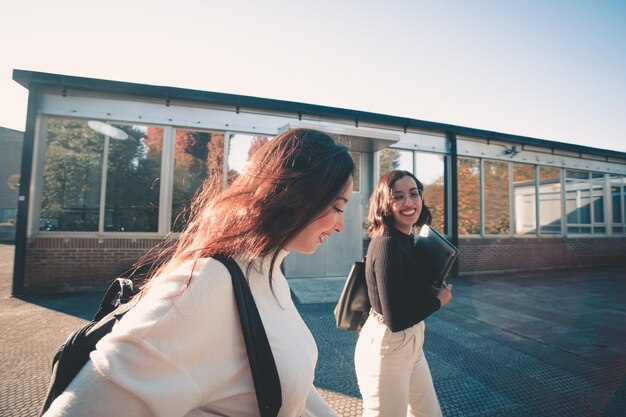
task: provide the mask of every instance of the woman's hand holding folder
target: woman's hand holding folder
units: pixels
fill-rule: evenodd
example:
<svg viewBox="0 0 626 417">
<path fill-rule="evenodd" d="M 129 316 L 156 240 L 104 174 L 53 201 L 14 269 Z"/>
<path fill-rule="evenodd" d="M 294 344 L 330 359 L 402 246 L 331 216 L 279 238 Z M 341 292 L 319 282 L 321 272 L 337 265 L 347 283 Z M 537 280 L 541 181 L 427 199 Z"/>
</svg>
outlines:
<svg viewBox="0 0 626 417">
<path fill-rule="evenodd" d="M 442 307 L 449 303 L 453 298 L 452 294 L 453 284 L 447 284 L 444 280 L 441 287 L 437 287 L 433 286 L 434 292 L 435 290 L 436 296 L 440 302 Z"/>
</svg>

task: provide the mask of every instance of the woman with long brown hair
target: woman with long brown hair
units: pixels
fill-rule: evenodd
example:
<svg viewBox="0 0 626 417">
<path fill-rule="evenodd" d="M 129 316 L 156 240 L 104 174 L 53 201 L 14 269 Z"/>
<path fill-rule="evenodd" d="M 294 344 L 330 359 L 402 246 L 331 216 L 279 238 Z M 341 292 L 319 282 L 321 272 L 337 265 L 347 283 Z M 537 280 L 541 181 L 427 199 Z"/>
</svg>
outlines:
<svg viewBox="0 0 626 417">
<path fill-rule="evenodd" d="M 317 351 L 314 339 L 293 304 L 287 282 L 280 269 L 280 265 L 289 252 L 312 253 L 329 236 L 344 229 L 343 211 L 352 193 L 353 162 L 346 147 L 338 145 L 327 134 L 309 129 L 294 129 L 281 134 L 260 148 L 253 156 L 249 168 L 224 190 L 208 187 L 195 198 L 191 220 L 173 247 L 172 255 L 156 270 L 134 308 L 98 344 L 89 361 L 66 390 L 51 406 L 46 416 L 257 416 L 259 412 L 229 274 L 225 266 L 211 257 L 219 254 L 234 258 L 245 273 L 266 331 L 281 382 L 282 399 L 281 416 L 336 416 L 334 412 L 321 398 L 313 385 Z"/>
<path fill-rule="evenodd" d="M 385 174 L 380 178 L 370 199 L 368 218 L 368 232 L 372 238 L 368 247 L 366 263 L 366 278 L 372 310 L 360 333 L 355 352 L 355 364 L 358 383 L 363 399 L 363 417 L 399 417 L 412 416 L 435 417 L 442 415 L 426 359 L 423 354 L 424 332 L 424 319 L 452 300 L 452 285 L 445 284 L 440 288 L 434 288 L 421 273 L 414 249 L 413 227 L 430 224 L 431 214 L 423 200 L 424 187 L 416 177 L 408 171 L 395 170 Z"/>
</svg>

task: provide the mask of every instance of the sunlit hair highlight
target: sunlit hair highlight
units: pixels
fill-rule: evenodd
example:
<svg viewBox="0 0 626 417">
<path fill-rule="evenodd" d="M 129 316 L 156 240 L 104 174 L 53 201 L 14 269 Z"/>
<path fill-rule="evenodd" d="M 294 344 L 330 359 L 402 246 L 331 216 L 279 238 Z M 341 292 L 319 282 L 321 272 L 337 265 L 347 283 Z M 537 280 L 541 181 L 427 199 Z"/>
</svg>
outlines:
<svg viewBox="0 0 626 417">
<path fill-rule="evenodd" d="M 247 169 L 233 181 L 231 185 L 223 189 L 219 177 L 205 184 L 203 188 L 193 199 L 189 221 L 175 243 L 156 251 L 156 258 L 167 258 L 158 264 L 150 275 L 154 276 L 176 267 L 186 261 L 207 257 L 220 253 L 229 256 L 238 256 L 248 261 L 259 258 L 271 257 L 270 277 L 280 250 L 313 220 L 327 211 L 338 197 L 342 195 L 354 174 L 354 164 L 347 147 L 337 144 L 328 134 L 310 129 L 293 129 L 282 133 L 259 148 L 252 157 Z"/>
</svg>

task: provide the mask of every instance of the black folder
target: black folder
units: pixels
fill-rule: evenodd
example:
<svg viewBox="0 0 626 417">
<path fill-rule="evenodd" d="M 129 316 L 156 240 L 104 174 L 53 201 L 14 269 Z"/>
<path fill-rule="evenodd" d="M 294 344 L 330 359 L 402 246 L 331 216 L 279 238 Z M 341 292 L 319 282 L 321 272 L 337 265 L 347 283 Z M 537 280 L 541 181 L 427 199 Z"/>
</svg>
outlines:
<svg viewBox="0 0 626 417">
<path fill-rule="evenodd" d="M 448 240 L 433 229 L 424 224 L 416 237 L 415 242 L 415 249 L 418 260 L 422 268 L 421 272 L 432 282 L 434 286 L 440 287 L 450 271 L 459 254 L 459 250 L 453 245 Z"/>
</svg>

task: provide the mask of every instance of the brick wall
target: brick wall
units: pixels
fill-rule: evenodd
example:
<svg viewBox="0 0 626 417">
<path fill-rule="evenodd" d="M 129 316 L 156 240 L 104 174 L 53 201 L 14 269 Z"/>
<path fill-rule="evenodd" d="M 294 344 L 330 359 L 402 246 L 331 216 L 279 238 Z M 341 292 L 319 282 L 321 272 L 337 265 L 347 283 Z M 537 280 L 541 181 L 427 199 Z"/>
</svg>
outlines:
<svg viewBox="0 0 626 417">
<path fill-rule="evenodd" d="M 27 292 L 32 292 L 70 291 L 84 289 L 101 289 L 106 287 L 112 279 L 130 268 L 135 262 L 151 248 L 163 240 L 158 238 L 66 238 L 47 237 L 43 238 L 29 238 L 26 257 L 25 280 L 24 285 Z"/>
<path fill-rule="evenodd" d="M 526 270 L 544 268 L 553 268 L 604 265 L 626 265 L 626 238 L 589 237 L 581 238 L 543 237 L 527 238 L 459 238 L 460 255 L 459 262 L 459 269 L 461 273 L 466 272 L 512 270 Z"/>
<path fill-rule="evenodd" d="M 60 292 L 84 289 L 103 289 L 111 280 L 131 267 L 133 263 L 154 246 L 163 240 L 156 238 L 60 238 L 47 237 L 29 239 L 26 259 L 25 290 L 30 293 L 56 291 Z M 543 237 L 539 238 L 461 238 L 459 244 L 460 251 L 459 266 L 461 274 L 482 271 L 527 270 L 532 269 L 603 265 L 626 265 L 626 238 L 578 238 Z M 364 244 L 365 250 L 369 242 L 365 239 Z"/>
</svg>

